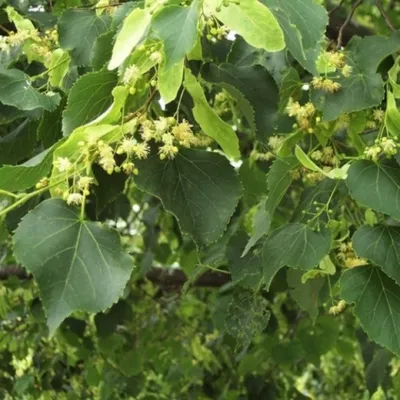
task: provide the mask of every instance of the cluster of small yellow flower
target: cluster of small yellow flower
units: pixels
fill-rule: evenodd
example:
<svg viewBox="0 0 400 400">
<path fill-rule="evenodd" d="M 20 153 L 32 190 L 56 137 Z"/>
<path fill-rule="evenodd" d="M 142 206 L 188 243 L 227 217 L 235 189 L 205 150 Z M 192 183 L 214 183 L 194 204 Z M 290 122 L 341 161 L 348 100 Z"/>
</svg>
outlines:
<svg viewBox="0 0 400 400">
<path fill-rule="evenodd" d="M 343 262 L 345 267 L 350 268 L 352 268 L 365 265 L 367 264 L 367 260 L 360 258 L 356 256 L 354 251 L 352 242 L 350 241 L 346 243 L 341 243 L 338 249 L 337 258 Z"/>
<path fill-rule="evenodd" d="M 287 114 L 291 117 L 296 117 L 297 126 L 302 130 L 307 131 L 312 134 L 315 130 L 312 128 L 312 124 L 320 121 L 320 117 L 316 117 L 315 121 L 312 120 L 316 112 L 315 106 L 311 102 L 307 102 L 305 105 L 301 106 L 299 102 L 292 99 L 294 98 L 290 98 L 286 110 Z"/>
<path fill-rule="evenodd" d="M 337 315 L 343 312 L 346 306 L 346 302 L 344 300 L 340 300 L 338 304 L 335 306 L 330 307 L 329 312 L 329 314 L 336 315 Z"/>
<path fill-rule="evenodd" d="M 141 127 L 140 131 L 142 139 L 146 142 L 153 140 L 157 143 L 163 144 L 158 149 L 160 159 L 171 159 L 175 157 L 179 150 L 177 145 L 187 148 L 194 147 L 207 147 L 212 143 L 212 139 L 202 134 L 194 135 L 191 125 L 185 120 L 179 123 L 172 117 L 169 118 L 161 117 L 158 120 L 152 121 L 144 117 L 141 122 Z"/>
<path fill-rule="evenodd" d="M 269 161 L 275 158 L 278 152 L 285 140 L 285 138 L 280 136 L 273 136 L 268 139 L 268 145 L 269 151 L 265 152 L 260 152 L 254 148 L 250 154 L 250 158 L 253 160 L 258 161 Z"/>
</svg>

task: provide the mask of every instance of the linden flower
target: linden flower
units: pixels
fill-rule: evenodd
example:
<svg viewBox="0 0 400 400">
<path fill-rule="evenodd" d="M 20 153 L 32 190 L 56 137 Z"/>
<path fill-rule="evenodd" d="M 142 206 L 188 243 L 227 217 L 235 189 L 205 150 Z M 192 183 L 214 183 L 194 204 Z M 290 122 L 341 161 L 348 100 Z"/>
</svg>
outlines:
<svg viewBox="0 0 400 400">
<path fill-rule="evenodd" d="M 140 76 L 140 72 L 139 68 L 135 65 L 133 64 L 125 69 L 124 74 L 122 80 L 123 83 L 127 85 L 137 80 Z"/>
<path fill-rule="evenodd" d="M 373 112 L 373 118 L 375 121 L 382 122 L 384 118 L 385 114 L 385 112 L 383 110 L 379 109 L 375 109 Z"/>
<path fill-rule="evenodd" d="M 120 146 L 118 147 L 117 152 L 118 154 L 122 154 L 125 153 L 129 155 L 133 153 L 134 150 L 137 143 L 137 142 L 135 139 L 131 138 L 124 138 Z"/>
<path fill-rule="evenodd" d="M 172 133 L 177 141 L 183 146 L 186 147 L 190 147 L 192 143 L 193 145 L 194 139 L 194 137 L 193 133 L 191 129 L 192 125 L 191 126 L 188 122 L 184 120 L 183 122 L 172 128 Z"/>
<path fill-rule="evenodd" d="M 167 133 L 163 135 L 162 136 L 162 141 L 163 141 L 165 145 L 171 145 L 173 144 L 174 136 L 172 134 L 168 133 Z"/>
<path fill-rule="evenodd" d="M 150 151 L 150 149 L 147 143 L 143 142 L 144 143 L 139 143 L 135 144 L 134 149 L 133 147 L 133 152 L 137 158 L 142 159 L 148 158 L 147 157 Z"/>
<path fill-rule="evenodd" d="M 351 66 L 347 65 L 346 65 L 342 68 L 342 72 L 341 70 L 343 76 L 347 78 L 348 77 L 351 75 L 352 71 L 353 68 Z"/>
<path fill-rule="evenodd" d="M 68 205 L 81 205 L 83 201 L 83 195 L 82 195 L 78 193 L 72 193 L 68 195 L 67 200 L 66 200 Z"/>
<path fill-rule="evenodd" d="M 311 155 L 311 158 L 316 161 L 320 161 L 321 160 L 323 155 L 321 151 L 317 150 L 318 151 L 314 151 Z"/>
<path fill-rule="evenodd" d="M 269 147 L 274 151 L 276 151 L 280 148 L 283 143 L 285 139 L 281 137 L 277 136 L 273 136 L 269 138 L 268 143 Z"/>
<path fill-rule="evenodd" d="M 382 148 L 378 146 L 371 146 L 373 147 L 366 148 L 365 152 L 364 152 L 367 157 L 373 160 L 377 160 L 377 159 L 380 154 L 382 150 Z"/>
<path fill-rule="evenodd" d="M 163 160 L 166 158 L 171 159 L 173 159 L 177 153 L 178 152 L 178 148 L 175 146 L 169 144 L 165 144 L 165 145 L 160 147 L 159 149 L 160 159 Z"/>
<path fill-rule="evenodd" d="M 155 51 L 150 54 L 150 60 L 156 63 L 160 63 L 162 60 L 162 56 L 161 52 L 157 51 Z"/>
<path fill-rule="evenodd" d="M 88 176 L 83 176 L 85 177 L 81 177 L 78 182 L 78 187 L 83 190 L 87 189 L 93 181 L 93 178 Z"/>
<path fill-rule="evenodd" d="M 140 132 L 141 135 L 143 140 L 148 141 L 155 138 L 155 132 L 153 123 L 149 120 L 144 120 L 146 121 L 143 121 Z"/>
<path fill-rule="evenodd" d="M 290 98 L 289 103 L 286 108 L 286 110 L 288 114 L 290 117 L 294 117 L 298 115 L 301 109 L 301 104 L 300 106 L 299 102 L 293 102 L 293 100 L 294 99 Z"/>
<path fill-rule="evenodd" d="M 342 68 L 345 64 L 345 57 L 343 53 L 333 52 L 329 52 L 328 55 L 330 63 L 337 68 Z"/>
<path fill-rule="evenodd" d="M 387 139 L 385 136 L 382 140 L 380 145 L 381 145 L 383 151 L 386 155 L 391 156 L 397 154 L 397 145 L 393 139 Z"/>
<path fill-rule="evenodd" d="M 69 171 L 72 167 L 72 165 L 69 159 L 65 157 L 58 157 L 56 161 L 54 162 L 54 166 L 61 172 L 65 172 Z"/>
<path fill-rule="evenodd" d="M 134 163 L 133 163 L 129 161 L 125 161 L 121 166 L 122 169 L 126 174 L 133 173 L 136 175 L 138 174 L 138 171 L 135 167 Z"/>
<path fill-rule="evenodd" d="M 156 133 L 161 134 L 165 133 L 167 130 L 169 125 L 168 122 L 168 118 L 162 117 L 161 116 L 158 120 L 154 121 L 154 122 Z"/>
</svg>

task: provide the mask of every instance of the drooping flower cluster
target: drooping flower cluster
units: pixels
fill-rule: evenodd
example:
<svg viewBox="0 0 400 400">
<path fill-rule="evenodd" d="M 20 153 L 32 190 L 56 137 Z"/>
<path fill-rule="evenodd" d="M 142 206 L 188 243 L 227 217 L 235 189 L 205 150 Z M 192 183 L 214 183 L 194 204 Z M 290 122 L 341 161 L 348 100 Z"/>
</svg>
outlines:
<svg viewBox="0 0 400 400">
<path fill-rule="evenodd" d="M 268 140 L 268 146 L 269 150 L 265 152 L 261 152 L 256 149 L 253 149 L 250 155 L 250 159 L 257 161 L 269 161 L 276 158 L 276 156 L 278 152 L 285 140 L 285 138 L 280 136 L 271 136 Z"/>
<path fill-rule="evenodd" d="M 207 33 L 206 36 L 207 40 L 211 41 L 211 42 L 215 43 L 219 40 L 221 40 L 226 37 L 229 33 L 229 29 L 224 25 L 220 25 L 218 21 L 213 18 L 208 18 L 210 19 L 206 19 L 206 29 Z"/>
<path fill-rule="evenodd" d="M 179 150 L 177 145 L 187 148 L 194 147 L 207 147 L 212 143 L 212 139 L 204 135 L 200 134 L 195 135 L 190 124 L 184 120 L 178 124 L 174 117 L 169 118 L 161 117 L 158 120 L 152 121 L 145 118 L 141 121 L 141 127 L 140 131 L 142 139 L 146 142 L 152 140 L 160 144 L 158 152 L 159 152 L 160 159 L 171 159 L 175 157 Z"/>
<path fill-rule="evenodd" d="M 338 304 L 336 306 L 332 306 L 329 310 L 329 314 L 336 315 L 337 315 L 343 312 L 346 307 L 346 303 L 344 300 L 340 300 Z"/>
<path fill-rule="evenodd" d="M 329 78 L 319 77 L 314 77 L 311 82 L 312 86 L 316 89 L 322 90 L 329 93 L 334 93 L 338 91 L 341 87 L 341 85 L 337 82 L 336 82 Z"/>
<path fill-rule="evenodd" d="M 316 112 L 315 106 L 311 102 L 307 102 L 305 105 L 301 106 L 299 102 L 294 100 L 290 97 L 286 110 L 287 114 L 291 117 L 295 117 L 298 125 L 301 130 L 309 131 L 309 133 L 313 133 L 312 124 L 312 120 Z"/>
<path fill-rule="evenodd" d="M 342 261 L 347 268 L 352 268 L 365 265 L 367 264 L 367 260 L 360 258 L 356 256 L 354 251 L 352 242 L 349 242 L 345 243 L 341 243 L 338 250 L 339 250 L 337 254 L 337 258 Z"/>
<path fill-rule="evenodd" d="M 384 155 L 388 158 L 390 158 L 397 154 L 399 145 L 394 139 L 384 137 L 380 139 L 375 140 L 374 145 L 365 148 L 364 154 L 366 158 L 375 161 L 377 161 L 380 156 Z"/>
</svg>

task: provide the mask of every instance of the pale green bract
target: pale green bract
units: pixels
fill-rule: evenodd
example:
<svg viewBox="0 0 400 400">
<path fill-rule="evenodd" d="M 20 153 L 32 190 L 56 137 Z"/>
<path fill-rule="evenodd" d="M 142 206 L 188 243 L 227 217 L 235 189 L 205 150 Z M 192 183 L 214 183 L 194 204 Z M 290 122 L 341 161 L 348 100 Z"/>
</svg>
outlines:
<svg viewBox="0 0 400 400">
<path fill-rule="evenodd" d="M 121 29 L 116 38 L 113 49 L 111 59 L 108 64 L 108 69 L 112 70 L 120 66 L 131 53 L 135 47 L 146 34 L 147 30 L 149 29 L 150 23 L 152 17 L 148 10 L 139 8 L 135 8 L 125 19 Z"/>
</svg>

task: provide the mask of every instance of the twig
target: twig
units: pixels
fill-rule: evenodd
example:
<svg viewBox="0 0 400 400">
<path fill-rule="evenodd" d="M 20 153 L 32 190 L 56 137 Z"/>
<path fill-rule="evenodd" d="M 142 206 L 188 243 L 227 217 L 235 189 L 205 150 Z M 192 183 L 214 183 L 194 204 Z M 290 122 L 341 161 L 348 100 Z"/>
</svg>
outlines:
<svg viewBox="0 0 400 400">
<path fill-rule="evenodd" d="M 396 30 L 387 14 L 386 13 L 382 5 L 382 4 L 381 0 L 376 0 L 376 6 L 377 6 L 387 25 L 394 33 Z"/>
<path fill-rule="evenodd" d="M 0 23 L 0 29 L 9 35 L 10 35 L 11 31 L 6 28 L 2 25 Z"/>
<path fill-rule="evenodd" d="M 329 16 L 335 12 L 342 7 L 342 6 L 345 1 L 346 0 L 341 0 L 339 4 L 340 5 L 338 5 L 331 9 L 328 13 Z"/>
<path fill-rule="evenodd" d="M 363 1 L 364 0 L 357 0 L 353 5 L 349 14 L 344 22 L 340 28 L 338 36 L 337 45 L 338 49 L 340 49 L 342 42 L 344 30 L 346 27 L 350 22 L 354 14 L 356 9 Z"/>
</svg>

